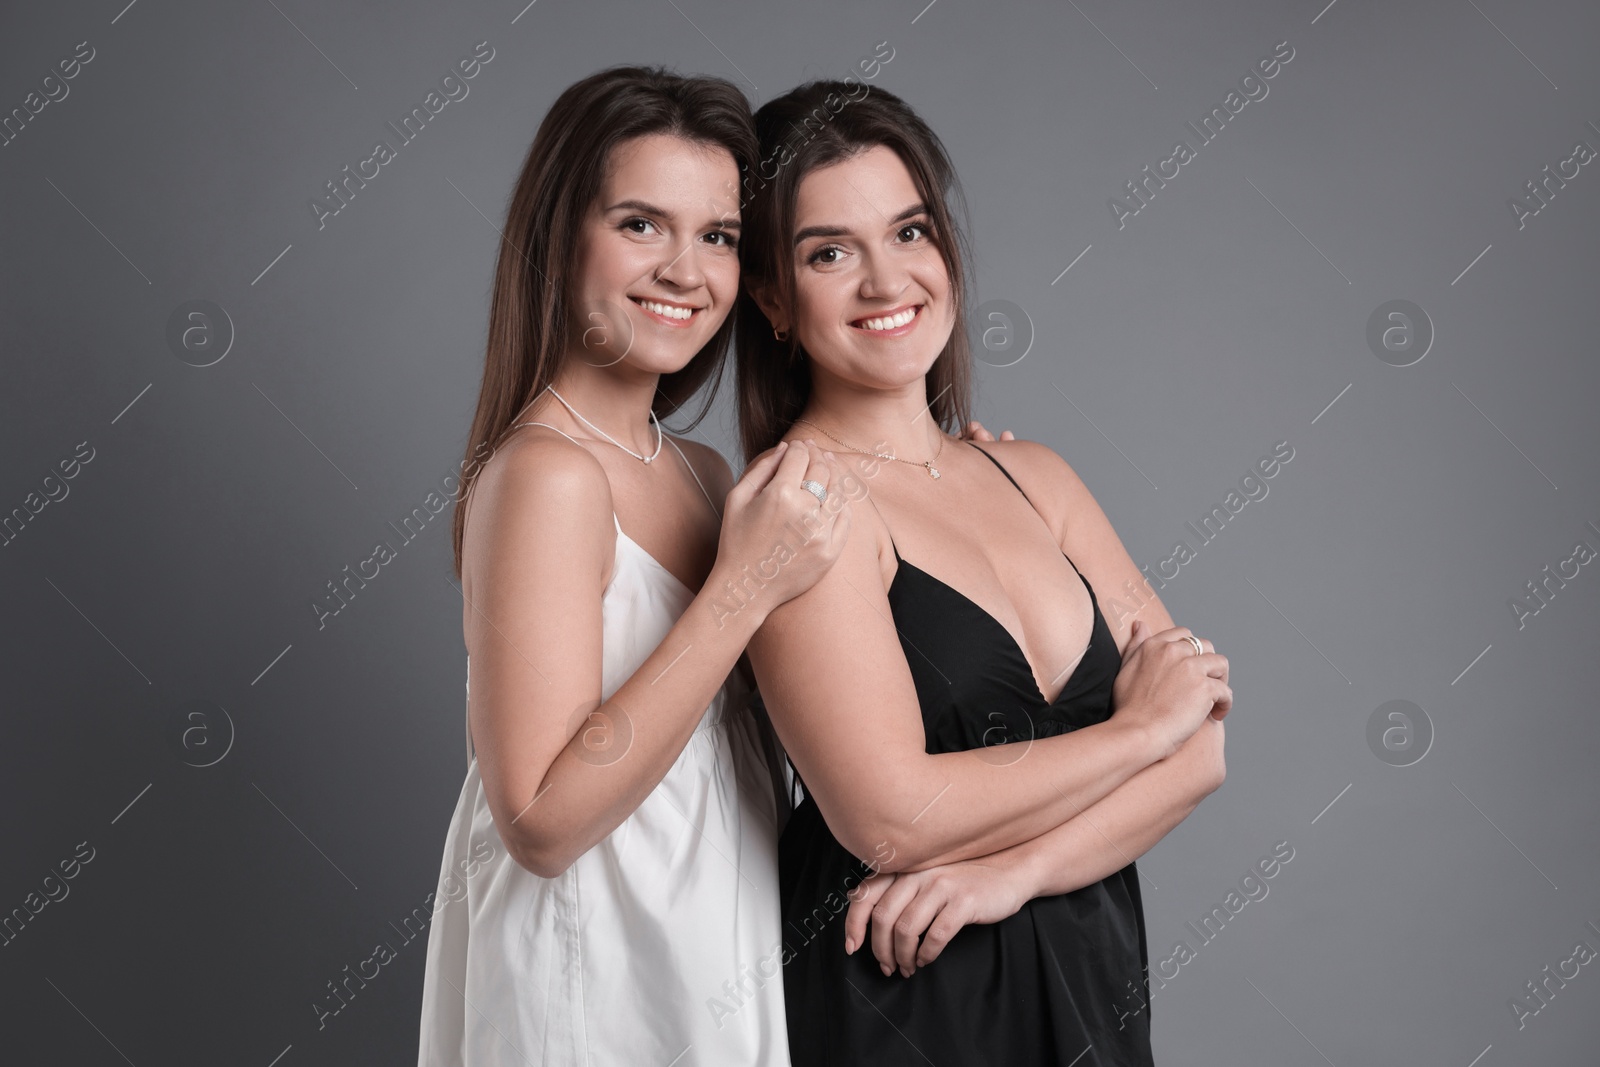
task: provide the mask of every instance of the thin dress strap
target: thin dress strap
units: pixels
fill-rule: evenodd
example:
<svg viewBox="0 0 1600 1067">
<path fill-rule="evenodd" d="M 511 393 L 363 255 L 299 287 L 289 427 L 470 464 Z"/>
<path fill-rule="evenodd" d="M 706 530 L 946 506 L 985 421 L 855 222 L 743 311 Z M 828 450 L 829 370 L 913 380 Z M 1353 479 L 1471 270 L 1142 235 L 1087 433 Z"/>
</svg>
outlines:
<svg viewBox="0 0 1600 1067">
<path fill-rule="evenodd" d="M 675 441 L 669 436 L 663 435 L 665 439 L 679 455 L 697 485 L 720 520 L 721 512 L 700 479 L 694 468 Z M 528 421 L 513 425 L 510 430 L 524 426 L 540 426 L 552 429 L 575 443 L 582 443 L 551 424 L 537 421 Z"/>
<path fill-rule="evenodd" d="M 897 563 L 903 562 L 902 558 L 898 552 L 897 545 L 894 540 L 886 519 L 882 515 L 881 510 L 878 509 L 869 494 L 866 498 L 872 504 L 874 511 L 878 514 L 880 522 L 882 522 L 891 541 L 891 547 L 896 559 Z"/>
<path fill-rule="evenodd" d="M 987 451 L 968 441 L 966 442 L 990 460 L 1024 497 L 1029 503 L 1033 507 L 1031 499 L 1004 467 Z M 1033 508 L 1037 511 L 1037 507 Z"/>
<path fill-rule="evenodd" d="M 465 696 L 466 709 L 465 718 L 465 738 L 469 770 L 476 755 L 471 732 L 470 719 L 470 654 L 468 654 L 466 667 Z"/>
<path fill-rule="evenodd" d="M 582 443 L 557 427 L 547 423 L 538 421 L 528 421 L 512 425 L 509 429 L 514 429 L 526 426 L 539 426 L 552 429 L 561 434 L 574 443 L 580 444 Z"/>
<path fill-rule="evenodd" d="M 1033 507 L 1031 499 L 1027 497 L 1027 495 L 1021 488 L 1021 487 L 1003 466 L 988 453 L 971 442 L 967 441 L 966 443 L 970 444 L 993 463 L 1017 489 L 1029 503 Z M 897 546 L 892 536 L 892 532 L 889 533 L 892 548 L 894 551 L 897 561 L 901 561 Z M 884 522 L 886 529 L 888 525 L 886 520 L 883 520 L 880 510 L 879 514 L 880 520 Z M 877 510 L 875 503 L 874 505 L 874 510 Z M 1037 513 L 1037 507 L 1033 508 Z M 870 500 L 870 495 L 868 499 Z M 1074 567 L 1076 569 L 1075 564 Z"/>
<path fill-rule="evenodd" d="M 1009 473 L 1003 465 L 989 453 L 972 442 L 966 442 L 986 457 L 999 469 L 1036 512 L 1043 520 L 1043 515 L 1033 503 L 1021 486 Z M 1081 571 L 1063 549 L 1062 554 L 1079 574 L 1081 578 Z"/>
<path fill-rule="evenodd" d="M 672 437 L 664 435 L 667 441 L 679 455 L 713 510 L 720 520 L 722 516 L 721 510 L 706 489 L 694 468 Z"/>
</svg>

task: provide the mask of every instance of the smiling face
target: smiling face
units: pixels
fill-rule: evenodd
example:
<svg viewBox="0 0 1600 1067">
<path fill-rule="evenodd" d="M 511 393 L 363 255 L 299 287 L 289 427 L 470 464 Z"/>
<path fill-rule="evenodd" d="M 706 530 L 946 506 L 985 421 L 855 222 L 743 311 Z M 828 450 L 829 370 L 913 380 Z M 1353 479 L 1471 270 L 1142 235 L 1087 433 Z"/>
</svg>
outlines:
<svg viewBox="0 0 1600 1067">
<path fill-rule="evenodd" d="M 772 304 L 766 311 L 780 329 L 793 329 L 814 370 L 866 388 L 892 388 L 923 379 L 944 348 L 953 328 L 955 309 L 949 273 L 941 255 L 926 206 L 907 167 L 892 149 L 879 145 L 805 175 L 797 192 L 793 249 L 796 303 L 792 313 Z"/>
<path fill-rule="evenodd" d="M 728 150 L 667 134 L 649 134 L 621 143 L 612 152 L 601 187 L 580 231 L 578 260 L 571 282 L 573 307 L 571 349 L 595 366 L 623 363 L 649 373 L 667 374 L 680 370 L 711 340 L 733 307 L 740 280 L 736 245 L 739 231 L 738 168 Z"/>
</svg>

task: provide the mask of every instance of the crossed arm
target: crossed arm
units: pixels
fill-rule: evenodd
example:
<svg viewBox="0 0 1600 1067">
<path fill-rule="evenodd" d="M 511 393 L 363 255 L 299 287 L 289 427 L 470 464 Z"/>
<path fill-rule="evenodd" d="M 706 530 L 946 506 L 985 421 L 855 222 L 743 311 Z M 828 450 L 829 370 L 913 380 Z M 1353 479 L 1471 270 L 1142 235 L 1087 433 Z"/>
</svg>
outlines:
<svg viewBox="0 0 1600 1067">
<path fill-rule="evenodd" d="M 886 976 L 898 968 L 904 977 L 932 962 L 960 929 L 969 924 L 997 922 L 1015 913 L 1030 899 L 1073 891 L 1102 880 L 1140 857 L 1193 812 L 1204 797 L 1220 786 L 1223 776 L 1223 722 L 1211 717 L 1174 755 L 1149 766 L 1107 796 L 1055 828 L 1031 840 L 978 859 L 933 866 L 910 872 L 876 874 L 852 891 L 845 926 L 846 952 L 855 952 L 870 935 L 873 952 Z"/>
<path fill-rule="evenodd" d="M 1210 717 L 1175 753 L 1144 768 L 1095 803 L 1080 807 L 1062 823 L 1029 840 L 983 856 L 953 863 L 925 863 L 874 875 L 854 891 L 845 926 L 846 950 L 854 953 L 870 934 L 874 953 L 886 975 L 898 967 L 904 976 L 933 961 L 952 937 L 966 924 L 1000 922 L 1032 898 L 1069 892 L 1097 882 L 1137 860 L 1189 815 L 1225 778 L 1223 722 Z M 1023 442 L 1004 452 L 1007 467 L 1021 476 L 1036 501 L 1052 496 L 1041 487 L 1047 481 L 1074 520 L 1073 544 L 1061 541 L 1104 595 L 1099 598 L 1121 649 L 1130 643 L 1135 618 L 1152 634 L 1173 627 L 1173 620 L 1138 572 L 1092 495 L 1066 463 L 1042 446 Z M 1115 594 L 1130 581 L 1138 597 L 1125 605 Z"/>
</svg>

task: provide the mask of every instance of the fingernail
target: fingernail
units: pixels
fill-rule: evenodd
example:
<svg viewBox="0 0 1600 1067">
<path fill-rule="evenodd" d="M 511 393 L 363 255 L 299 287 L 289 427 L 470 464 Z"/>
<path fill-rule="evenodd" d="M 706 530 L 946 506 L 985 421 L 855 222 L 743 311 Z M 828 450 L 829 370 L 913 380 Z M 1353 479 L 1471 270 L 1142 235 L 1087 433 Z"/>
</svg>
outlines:
<svg viewBox="0 0 1600 1067">
<path fill-rule="evenodd" d="M 889 976 L 892 972 L 891 968 L 886 964 L 880 964 L 881 970 L 885 976 Z"/>
</svg>

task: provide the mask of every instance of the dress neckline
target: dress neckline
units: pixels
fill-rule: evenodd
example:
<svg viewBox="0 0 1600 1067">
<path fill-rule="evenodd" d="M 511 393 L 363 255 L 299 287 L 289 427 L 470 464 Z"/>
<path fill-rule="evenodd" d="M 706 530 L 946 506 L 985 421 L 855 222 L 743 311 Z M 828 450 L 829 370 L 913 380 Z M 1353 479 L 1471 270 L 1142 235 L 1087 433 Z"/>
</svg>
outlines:
<svg viewBox="0 0 1600 1067">
<path fill-rule="evenodd" d="M 695 592 L 641 545 L 622 530 L 619 519 L 613 509 L 614 525 L 619 539 L 632 545 L 639 555 L 665 576 L 681 591 L 693 597 Z M 673 447 L 720 522 L 722 514 L 706 487 L 676 441 L 665 435 L 664 440 Z M 584 447 L 582 443 L 558 427 L 541 421 L 525 421 L 514 424 L 510 429 L 515 429 L 525 426 L 539 426 L 553 430 L 575 444 Z M 618 572 L 614 561 L 613 573 L 601 595 L 608 594 L 614 586 Z"/>
<path fill-rule="evenodd" d="M 680 591 L 692 597 L 694 591 L 635 540 L 624 532 L 614 512 L 613 517 L 619 544 L 625 542 L 630 545 L 639 556 L 673 584 Z M 604 592 L 609 593 L 616 581 L 619 571 L 614 560 L 612 576 Z"/>
<path fill-rule="evenodd" d="M 898 566 L 887 592 L 892 592 L 907 567 L 946 590 L 956 598 L 968 605 L 1002 634 L 1023 665 L 1041 702 L 1047 707 L 1054 707 L 1070 690 L 1073 682 L 1088 662 L 1088 654 L 1093 645 L 1101 616 L 1097 597 L 1090 582 L 1062 552 L 1072 566 L 1087 590 L 1091 600 L 1091 619 L 1090 636 L 1072 671 L 1054 698 L 1047 698 L 1038 682 L 1038 677 L 1020 642 L 1000 620 L 970 597 L 900 556 L 896 547 L 894 551 Z"/>
</svg>

